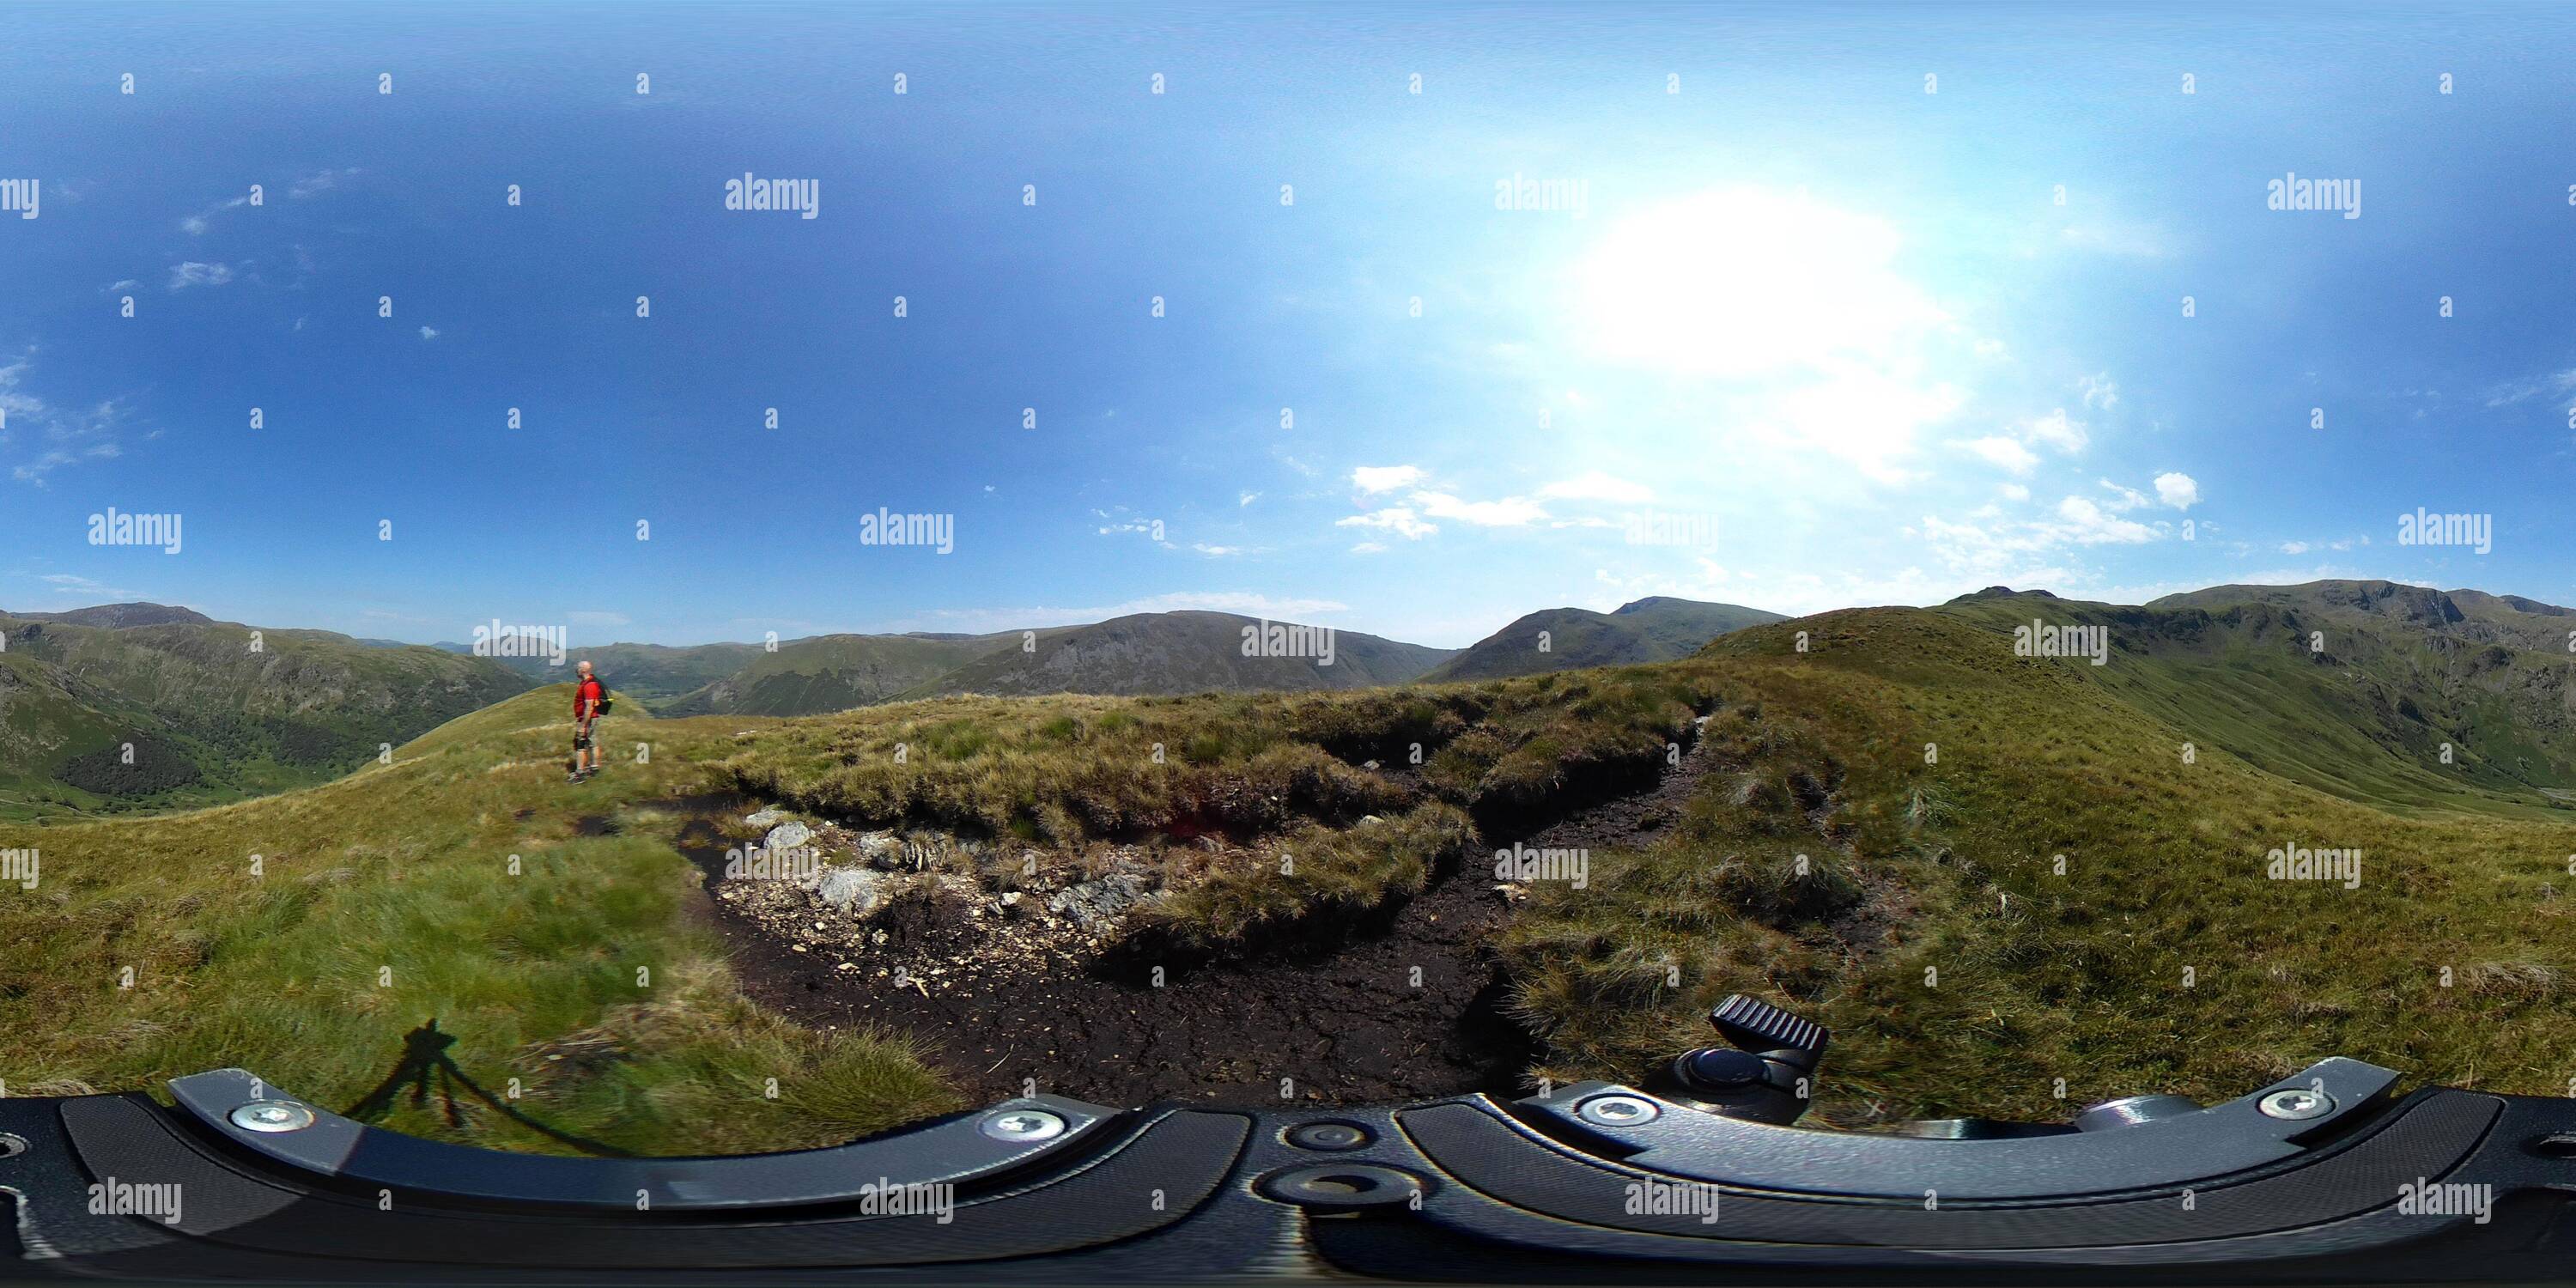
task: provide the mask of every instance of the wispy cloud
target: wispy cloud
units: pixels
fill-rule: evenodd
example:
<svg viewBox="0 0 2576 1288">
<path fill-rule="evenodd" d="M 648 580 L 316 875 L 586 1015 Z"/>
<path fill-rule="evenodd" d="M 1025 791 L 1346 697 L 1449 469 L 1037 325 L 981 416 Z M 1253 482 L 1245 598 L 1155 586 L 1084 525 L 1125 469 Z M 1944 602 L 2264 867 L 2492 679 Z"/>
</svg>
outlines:
<svg viewBox="0 0 2576 1288">
<path fill-rule="evenodd" d="M 53 471 L 84 461 L 110 459 L 123 454 L 118 435 L 126 413 L 119 399 L 107 399 L 83 409 L 62 408 L 21 388 L 32 365 L 32 350 L 0 367 L 0 444 L 6 445 L 29 433 L 44 445 L 35 455 L 12 466 L 11 479 L 41 487 Z"/>
<path fill-rule="evenodd" d="M 228 264 L 188 261 L 171 267 L 168 289 L 174 292 L 196 286 L 219 286 L 234 280 L 234 271 Z"/>
<path fill-rule="evenodd" d="M 1352 485 L 1359 493 L 1372 495 L 1411 486 L 1422 479 L 1425 473 L 1418 467 L 1410 465 L 1377 467 L 1364 466 L 1353 469 L 1351 479 Z"/>
<path fill-rule="evenodd" d="M 341 179 L 358 175 L 363 172 L 355 166 L 336 170 L 326 168 L 293 182 L 289 188 L 288 195 L 294 199 L 307 199 L 337 187 Z"/>
<path fill-rule="evenodd" d="M 1336 526 L 1380 529 L 1392 532 L 1410 540 L 1417 540 L 1437 532 L 1436 525 L 1424 522 L 1415 510 L 1402 506 L 1391 506 L 1369 513 L 1345 517 L 1336 521 Z"/>
</svg>

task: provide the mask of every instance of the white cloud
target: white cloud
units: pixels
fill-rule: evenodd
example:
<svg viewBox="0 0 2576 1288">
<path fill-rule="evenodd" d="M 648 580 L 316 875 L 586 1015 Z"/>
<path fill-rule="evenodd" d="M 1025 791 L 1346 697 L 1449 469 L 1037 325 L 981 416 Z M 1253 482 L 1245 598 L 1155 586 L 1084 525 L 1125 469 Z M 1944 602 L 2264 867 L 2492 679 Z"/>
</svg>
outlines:
<svg viewBox="0 0 2576 1288">
<path fill-rule="evenodd" d="M 2008 499 L 2015 501 L 2027 501 L 2031 495 L 2028 487 L 2018 483 L 2006 483 L 1999 486 L 1999 492 Z"/>
<path fill-rule="evenodd" d="M 1245 490 L 1240 493 L 1238 499 L 1238 508 L 1247 507 L 1262 496 L 1262 492 Z"/>
<path fill-rule="evenodd" d="M 2065 540 L 2087 545 L 2108 543 L 2131 544 L 2152 541 L 2160 535 L 2156 529 L 2144 524 L 2115 517 L 2088 499 L 2071 496 L 2061 501 L 2056 510 L 2057 515 L 2066 525 L 2061 534 Z"/>
<path fill-rule="evenodd" d="M 2044 444 L 2069 454 L 2079 452 L 2087 445 L 2088 437 L 2083 423 L 2069 420 L 2063 408 L 2054 410 L 2048 415 L 2021 422 L 2020 433 L 2023 441 Z"/>
<path fill-rule="evenodd" d="M 1415 511 L 1408 507 L 1398 506 L 1381 509 L 1371 513 L 1346 517 L 1336 521 L 1336 526 L 1384 529 L 1413 540 L 1438 532 L 1437 526 L 1422 521 Z"/>
<path fill-rule="evenodd" d="M 2099 486 L 2111 492 L 2114 498 L 2108 505 L 2113 512 L 2123 512 L 2151 505 L 2150 498 L 2136 490 L 2114 482 L 2106 478 L 2098 480 Z"/>
<path fill-rule="evenodd" d="M 125 596 L 132 592 L 110 586 L 87 577 L 71 574 L 56 573 L 40 575 L 39 580 L 48 583 L 57 593 L 111 598 Z"/>
<path fill-rule="evenodd" d="M 2179 510 L 2187 510 L 2200 500 L 2197 482 L 2190 476 L 2176 472 L 2167 472 L 2157 476 L 2154 483 L 2159 499 L 2165 504 Z"/>
<path fill-rule="evenodd" d="M 1525 498 L 1511 497 L 1493 501 L 1469 502 L 1445 493 L 1417 491 L 1409 498 L 1431 518 L 1453 519 L 1479 526 L 1520 526 L 1549 517 L 1543 508 Z"/>
<path fill-rule="evenodd" d="M 2084 405 L 2087 409 L 2099 408 L 2106 411 L 2116 404 L 2118 399 L 2118 385 L 2105 373 L 2081 377 L 2077 382 L 2077 387 L 2081 392 Z"/>
<path fill-rule="evenodd" d="M 2038 463 L 2038 457 L 2018 441 L 2003 436 L 1990 436 L 1961 442 L 1958 446 L 1996 466 L 2017 475 L 2028 475 Z"/>
<path fill-rule="evenodd" d="M 1350 549 L 1350 553 L 1361 554 L 1371 554 L 1384 552 L 1388 547 L 1381 543 L 1373 541 L 1365 541 L 1354 545 Z"/>
<path fill-rule="evenodd" d="M 362 171 L 354 166 L 336 171 L 326 168 L 291 184 L 288 195 L 292 198 L 304 199 L 335 188 L 339 178 L 358 175 Z"/>
<path fill-rule="evenodd" d="M 2544 395 L 2564 395 L 2576 390 L 2576 367 L 2571 369 L 2502 383 L 2489 390 L 2486 406 L 2491 408 L 2509 405 Z"/>
<path fill-rule="evenodd" d="M 1653 492 L 1646 486 L 1615 477 L 1598 470 L 1591 470 L 1572 477 L 1547 484 L 1538 490 L 1541 497 L 1583 500 L 1595 500 L 1631 504 L 1643 504 L 1652 500 Z"/>
<path fill-rule="evenodd" d="M 1376 494 L 1410 486 L 1423 479 L 1424 473 L 1419 467 L 1409 465 L 1378 467 L 1356 467 L 1352 474 L 1352 484 L 1362 494 Z"/>
<path fill-rule="evenodd" d="M 1243 553 L 1244 547 L 1201 543 L 1193 543 L 1192 549 L 1202 554 L 1214 557 L 1230 556 Z"/>
<path fill-rule="evenodd" d="M 188 261 L 172 267 L 168 290 L 175 291 L 197 286 L 218 286 L 228 283 L 235 275 L 229 264 Z"/>
<path fill-rule="evenodd" d="M 425 341 L 434 340 L 441 333 L 434 328 L 424 325 L 419 328 L 420 337 Z"/>
</svg>

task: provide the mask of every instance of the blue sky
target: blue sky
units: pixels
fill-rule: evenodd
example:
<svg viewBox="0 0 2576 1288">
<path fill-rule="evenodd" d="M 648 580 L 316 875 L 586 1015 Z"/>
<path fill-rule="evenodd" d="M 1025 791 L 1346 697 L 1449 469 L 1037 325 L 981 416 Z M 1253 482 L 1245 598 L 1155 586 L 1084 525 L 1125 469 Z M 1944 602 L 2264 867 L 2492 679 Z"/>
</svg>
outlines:
<svg viewBox="0 0 2576 1288">
<path fill-rule="evenodd" d="M 0 178 L 38 179 L 38 217 L 0 216 L 0 605 L 26 610 L 144 597 L 239 620 L 421 641 L 465 638 L 475 622 L 568 624 L 574 641 L 692 642 L 851 630 L 982 630 L 1203 606 L 1460 646 L 1535 608 L 1673 594 L 1790 611 L 1939 599 L 1997 582 L 2125 602 L 2214 583 L 2364 575 L 2576 601 L 2562 514 L 2576 398 L 2576 175 L 2564 21 L 2532 10 L 2364 19 L 2303 7 L 2191 19 L 1982 6 L 1806 10 L 1333 8 L 127 6 L 0 11 Z M 953 553 L 860 543 L 860 514 L 953 515 Z M 2399 544 L 2400 514 L 2491 514 L 2491 550 Z M 814 179 L 818 215 L 725 209 L 725 180 Z M 90 515 L 180 514 L 183 549 L 89 544 Z M 2294 175 L 2351 182 L 2360 214 L 2267 208 L 2268 183 Z"/>
</svg>

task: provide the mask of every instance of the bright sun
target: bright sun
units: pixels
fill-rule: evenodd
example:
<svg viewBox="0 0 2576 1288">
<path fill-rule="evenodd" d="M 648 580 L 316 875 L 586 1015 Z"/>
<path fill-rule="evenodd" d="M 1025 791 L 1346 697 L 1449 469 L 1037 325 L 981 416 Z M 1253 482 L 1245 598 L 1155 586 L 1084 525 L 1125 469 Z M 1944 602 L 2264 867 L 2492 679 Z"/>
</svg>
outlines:
<svg viewBox="0 0 2576 1288">
<path fill-rule="evenodd" d="M 1832 369 L 1853 361 L 1875 368 L 1895 359 L 1943 315 L 1922 293 L 1890 268 L 1900 240 L 1886 222 L 1821 205 L 1803 194 L 1730 187 L 1671 202 L 1616 224 L 1577 266 L 1575 287 L 1588 341 L 1607 361 L 1686 374 L 1745 377 L 1798 369 Z"/>
</svg>

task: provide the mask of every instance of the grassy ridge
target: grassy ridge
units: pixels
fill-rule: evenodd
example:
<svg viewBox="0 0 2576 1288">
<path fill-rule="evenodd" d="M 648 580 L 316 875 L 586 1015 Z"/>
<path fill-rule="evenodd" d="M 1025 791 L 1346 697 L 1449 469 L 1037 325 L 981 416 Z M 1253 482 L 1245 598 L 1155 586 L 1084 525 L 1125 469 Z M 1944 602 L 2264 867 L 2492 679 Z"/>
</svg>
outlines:
<svg viewBox="0 0 2576 1288">
<path fill-rule="evenodd" d="M 1066 851 L 1103 839 L 1226 833 L 1257 859 L 1180 873 L 1144 923 L 1166 945 L 1241 952 L 1269 930 L 1403 900 L 1444 868 L 1596 797 L 1647 785 L 1695 735 L 1706 772 L 1675 818 L 1627 851 L 1593 854 L 1586 885 L 1537 882 L 1497 946 L 1516 978 L 1516 1008 L 1549 1044 L 1538 1075 L 1637 1078 L 1706 1036 L 1705 1009 L 1727 991 L 1750 991 L 1807 1011 L 1838 1033 L 1818 1113 L 1847 1124 L 1944 1113 L 2061 1119 L 2072 1102 L 2146 1091 L 2225 1097 L 2334 1053 L 2466 1085 L 2555 1094 L 2576 1074 L 2565 930 L 2576 830 L 2474 781 L 2443 795 L 2402 743 L 2310 727 L 2319 708 L 2239 712 L 2242 691 L 2195 680 L 2203 646 L 2183 639 L 2119 654 L 2108 667 L 2014 657 L 2009 636 L 1975 613 L 1883 608 L 1747 628 L 1686 661 L 1465 684 L 1300 694 L 937 699 L 788 722 L 738 716 L 610 723 L 611 773 L 579 788 L 562 785 L 564 689 L 543 690 L 449 723 L 341 783 L 194 814 L 57 828 L 0 828 L 0 846 L 43 846 L 39 890 L 0 889 L 0 1030 L 19 1035 L 0 1070 L 11 1088 L 140 1086 L 192 1069 L 239 1063 L 335 1106 L 373 1086 L 410 1028 L 432 1014 L 464 1038 L 456 1056 L 487 1083 L 520 1075 L 544 1120 L 652 1153 L 818 1144 L 955 1104 L 897 1043 L 798 1028 L 747 1004 L 691 910 L 696 895 L 655 800 L 724 787 L 860 826 L 940 827 Z M 2362 851 L 2360 886 L 2266 879 L 2265 851 L 2283 844 Z M 460 1137 L 513 1148 L 539 1145 L 515 1129 L 475 1121 Z M 2271 768 L 2303 736 L 2338 739 Z"/>
<path fill-rule="evenodd" d="M 719 730 L 611 719 L 610 748 L 641 738 L 655 746 L 649 766 L 618 753 L 604 777 L 574 789 L 563 786 L 570 690 L 558 685 L 473 714 L 404 746 L 390 764 L 287 796 L 153 819 L 36 829 L 0 827 L 0 846 L 40 847 L 39 888 L 0 895 L 0 1030 L 12 1035 L 3 1073 L 14 1093 L 147 1087 L 177 1073 L 240 1064 L 335 1109 L 353 1103 L 393 1066 L 405 1032 L 432 1016 L 461 1039 L 450 1054 L 496 1092 L 516 1076 L 528 1090 L 521 1109 L 558 1127 L 646 1153 L 728 1152 L 825 1144 L 953 1105 L 948 1093 L 897 1044 L 866 1035 L 801 1031 L 743 1001 L 712 935 L 687 913 L 690 877 L 643 803 L 693 783 L 731 740 Z M 458 1133 L 404 1105 L 389 1126 L 510 1148 L 553 1148 L 480 1112 Z M 582 835 L 589 818 L 610 820 L 607 834 Z"/>
<path fill-rule="evenodd" d="M 1725 763 L 1671 834 L 1643 852 L 1599 859 L 1591 890 L 1544 889 L 1507 936 L 1525 1013 L 1551 1040 L 1550 1076 L 1636 1075 L 1705 1035 L 1704 1009 L 1728 991 L 1752 991 L 1805 1010 L 1838 1033 L 1819 1114 L 1847 1124 L 1922 1114 L 2062 1118 L 2071 1102 L 2150 1091 L 2228 1097 L 2329 1054 L 2346 1054 L 2461 1085 L 2556 1095 L 2576 1073 L 2565 927 L 2576 827 L 2454 813 L 2408 818 L 2296 784 L 2204 743 L 2185 765 L 2181 731 L 2123 701 L 2079 662 L 2015 659 L 2008 639 L 1939 612 L 1865 609 L 1752 629 L 1718 642 L 1707 657 L 1728 704 L 1709 728 Z M 2266 851 L 2287 844 L 2362 850 L 2361 886 L 2267 880 Z"/>
</svg>

